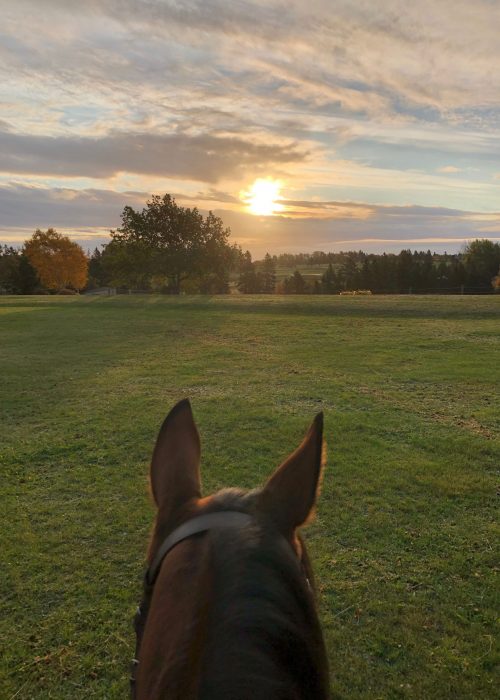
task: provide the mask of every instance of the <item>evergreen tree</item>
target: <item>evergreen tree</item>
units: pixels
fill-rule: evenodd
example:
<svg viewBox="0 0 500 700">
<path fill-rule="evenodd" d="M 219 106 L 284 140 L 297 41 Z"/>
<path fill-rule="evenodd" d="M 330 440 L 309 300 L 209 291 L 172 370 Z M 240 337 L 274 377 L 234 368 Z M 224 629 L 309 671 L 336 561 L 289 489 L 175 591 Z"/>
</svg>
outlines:
<svg viewBox="0 0 500 700">
<path fill-rule="evenodd" d="M 414 270 L 413 257 L 410 250 L 402 250 L 398 256 L 396 273 L 398 293 L 406 293 L 414 287 L 414 283 L 413 274 Z"/>
<path fill-rule="evenodd" d="M 266 254 L 260 271 L 261 277 L 261 287 L 263 293 L 274 293 L 276 288 L 276 264 L 274 259 L 267 252 Z"/>
<path fill-rule="evenodd" d="M 467 274 L 465 267 L 461 260 L 455 259 L 450 266 L 448 271 L 450 287 L 455 288 L 457 292 L 460 289 L 465 285 Z"/>
<path fill-rule="evenodd" d="M 359 288 L 371 290 L 373 286 L 372 281 L 371 258 L 366 255 L 363 261 L 361 269 L 359 272 Z"/>
<path fill-rule="evenodd" d="M 18 288 L 20 294 L 34 294 L 39 292 L 40 282 L 36 271 L 32 265 L 24 252 L 22 252 L 19 257 L 18 280 Z"/>
<path fill-rule="evenodd" d="M 0 245 L 0 290 L 10 294 L 34 294 L 39 283 L 37 273 L 31 265 L 27 257 L 23 251 L 7 245 L 3 246 Z"/>
<path fill-rule="evenodd" d="M 449 284 L 449 266 L 442 259 L 439 263 L 436 269 L 436 277 L 435 281 L 436 287 L 436 291 L 442 291 L 449 292 L 448 286 Z"/>
<path fill-rule="evenodd" d="M 250 252 L 247 250 L 245 254 L 242 255 L 239 278 L 237 285 L 239 291 L 245 294 L 254 294 L 262 292 L 261 281 L 261 277 L 256 270 Z"/>
<path fill-rule="evenodd" d="M 307 287 L 307 283 L 305 279 L 297 269 L 291 278 L 286 278 L 284 281 L 284 294 L 304 294 L 308 291 Z"/>
<path fill-rule="evenodd" d="M 423 259 L 422 270 L 422 275 L 423 291 L 428 292 L 433 291 L 436 284 L 436 272 L 434 266 L 433 258 L 432 254 L 429 249 L 424 255 Z"/>
<path fill-rule="evenodd" d="M 338 279 L 331 263 L 329 263 L 328 267 L 322 276 L 321 281 L 321 289 L 324 293 L 329 294 L 334 294 L 338 293 L 340 288 Z"/>
<path fill-rule="evenodd" d="M 88 274 L 89 272 L 88 288 L 95 288 L 105 286 L 109 284 L 109 276 L 105 266 L 103 263 L 103 253 L 96 247 L 89 259 Z"/>
<path fill-rule="evenodd" d="M 20 259 L 20 254 L 18 250 L 13 247 L 7 245 L 3 246 L 0 245 L 0 291 L 3 291 L 9 294 L 15 294 L 19 293 L 19 287 L 18 282 Z"/>
<path fill-rule="evenodd" d="M 347 253 L 344 258 L 339 271 L 339 278 L 342 289 L 347 290 L 353 290 L 357 288 L 358 276 L 358 271 L 355 254 Z"/>
</svg>

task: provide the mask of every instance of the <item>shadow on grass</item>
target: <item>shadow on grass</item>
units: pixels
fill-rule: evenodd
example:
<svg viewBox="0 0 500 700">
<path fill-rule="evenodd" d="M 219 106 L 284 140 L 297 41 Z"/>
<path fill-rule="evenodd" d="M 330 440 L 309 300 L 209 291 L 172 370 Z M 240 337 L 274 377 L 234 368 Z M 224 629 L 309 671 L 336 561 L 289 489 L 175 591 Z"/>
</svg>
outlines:
<svg viewBox="0 0 500 700">
<path fill-rule="evenodd" d="M 147 300 L 149 308 L 166 309 L 183 309 L 230 313 L 254 313 L 274 315 L 305 315 L 377 318 L 410 318 L 429 319 L 448 318 L 452 319 L 469 318 L 486 319 L 500 317 L 500 297 L 492 296 L 446 296 L 403 296 L 399 295 L 363 297 L 317 296 L 246 295 L 236 296 L 219 295 L 215 296 L 192 296 L 168 297 L 151 295 L 134 297 L 114 297 L 109 302 L 113 304 L 135 306 L 144 304 Z"/>
</svg>

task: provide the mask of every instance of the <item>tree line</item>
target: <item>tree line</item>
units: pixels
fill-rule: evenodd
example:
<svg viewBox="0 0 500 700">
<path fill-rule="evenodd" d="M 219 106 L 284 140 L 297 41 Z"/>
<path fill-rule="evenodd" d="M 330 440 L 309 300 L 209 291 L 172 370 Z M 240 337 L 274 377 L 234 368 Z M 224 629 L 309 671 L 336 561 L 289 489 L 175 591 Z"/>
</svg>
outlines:
<svg viewBox="0 0 500 700">
<path fill-rule="evenodd" d="M 263 260 L 253 261 L 250 253 L 229 242 L 230 229 L 225 227 L 221 219 L 210 212 L 205 217 L 195 208 L 180 207 L 170 194 L 152 197 L 141 212 L 125 206 L 121 216 L 122 225 L 111 233 L 111 242 L 87 255 L 79 245 L 51 228 L 44 232 L 38 229 L 20 250 L 11 246 L 0 246 L 0 291 L 13 294 L 70 293 L 106 286 L 173 294 L 186 293 L 218 294 L 230 292 L 230 279 L 239 292 L 245 294 L 308 294 L 331 294 L 367 289 L 373 293 L 449 293 L 460 292 L 483 293 L 500 289 L 500 244 L 487 240 L 475 240 L 468 244 L 463 253 L 450 255 L 403 250 L 398 254 L 367 254 L 362 251 L 327 253 L 321 251 L 299 254 L 266 255 Z M 320 265 L 324 270 L 320 275 L 307 269 Z M 289 274 L 278 274 L 284 268 L 288 268 Z"/>
<path fill-rule="evenodd" d="M 460 254 L 441 254 L 403 250 L 398 254 L 367 254 L 360 251 L 334 254 L 327 254 L 333 259 L 319 279 L 311 279 L 297 270 L 282 283 L 282 293 L 320 293 L 335 294 L 345 291 L 368 290 L 374 293 L 398 294 L 419 293 L 486 293 L 500 289 L 500 244 L 485 239 L 470 242 Z"/>
</svg>

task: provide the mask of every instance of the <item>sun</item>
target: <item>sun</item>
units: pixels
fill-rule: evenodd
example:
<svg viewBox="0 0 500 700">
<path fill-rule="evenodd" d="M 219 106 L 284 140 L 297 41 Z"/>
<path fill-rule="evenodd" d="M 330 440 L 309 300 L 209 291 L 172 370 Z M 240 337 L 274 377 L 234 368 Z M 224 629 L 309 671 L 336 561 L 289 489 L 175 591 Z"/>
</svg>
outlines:
<svg viewBox="0 0 500 700">
<path fill-rule="evenodd" d="M 248 191 L 242 192 L 240 196 L 247 205 L 250 212 L 255 215 L 268 216 L 283 210 L 283 206 L 276 201 L 280 199 L 280 192 L 282 185 L 281 181 L 270 178 L 259 178 L 253 183 Z"/>
</svg>

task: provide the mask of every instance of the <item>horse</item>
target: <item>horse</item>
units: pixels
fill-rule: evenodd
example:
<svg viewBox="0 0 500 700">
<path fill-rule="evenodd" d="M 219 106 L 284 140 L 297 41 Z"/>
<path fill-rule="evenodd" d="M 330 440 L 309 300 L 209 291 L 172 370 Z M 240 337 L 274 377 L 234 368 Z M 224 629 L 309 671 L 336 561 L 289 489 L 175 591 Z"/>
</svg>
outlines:
<svg viewBox="0 0 500 700">
<path fill-rule="evenodd" d="M 200 439 L 188 398 L 175 405 L 161 426 L 151 460 L 150 487 L 157 510 L 148 552 L 143 599 L 135 617 L 136 651 L 131 677 L 132 698 L 138 700 L 325 700 L 329 697 L 328 664 L 322 632 L 316 609 L 313 572 L 304 542 L 298 530 L 313 514 L 320 485 L 325 452 L 323 442 L 323 413 L 317 414 L 301 444 L 273 473 L 263 488 L 253 490 L 225 489 L 203 498 L 200 477 Z"/>
</svg>

